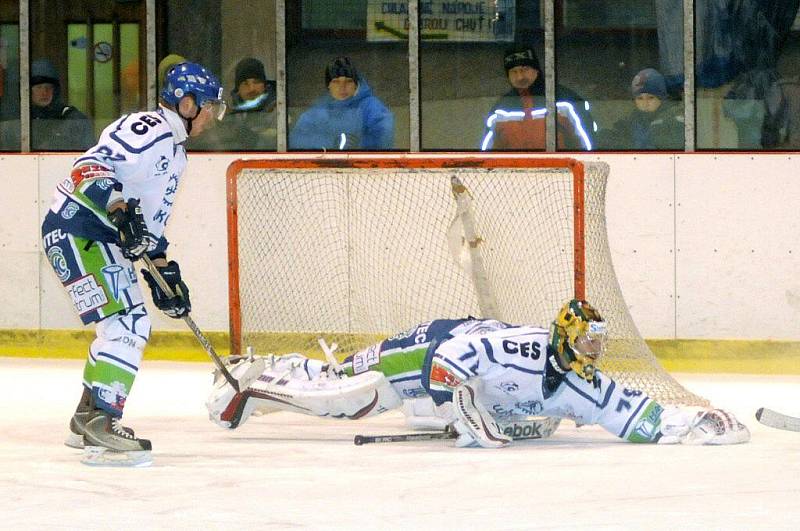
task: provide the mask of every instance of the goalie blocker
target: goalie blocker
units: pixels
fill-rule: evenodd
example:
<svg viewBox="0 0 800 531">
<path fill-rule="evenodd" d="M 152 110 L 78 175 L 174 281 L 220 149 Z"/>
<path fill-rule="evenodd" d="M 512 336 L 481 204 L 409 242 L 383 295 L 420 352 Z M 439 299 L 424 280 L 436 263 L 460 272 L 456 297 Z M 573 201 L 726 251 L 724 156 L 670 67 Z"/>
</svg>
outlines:
<svg viewBox="0 0 800 531">
<path fill-rule="evenodd" d="M 279 410 L 337 418 L 362 418 L 400 407 L 404 397 L 429 396 L 436 405 L 421 413 L 416 403 L 404 406 L 414 427 L 429 429 L 452 425 L 458 433 L 457 446 L 504 447 L 511 441 L 500 428 L 500 422 L 539 416 L 569 418 L 580 424 L 596 424 L 626 441 L 640 443 L 730 444 L 749 441 L 749 431 L 730 413 L 717 409 L 688 410 L 659 404 L 639 390 L 620 386 L 596 367 L 605 349 L 605 324 L 598 312 L 587 301 L 571 300 L 561 309 L 549 330 L 480 319 L 435 320 L 412 327 L 362 351 L 344 361 L 341 372 L 320 361 L 299 355 L 238 358 L 232 370 L 237 374 L 263 359 L 265 369 L 255 382 L 239 393 L 218 379 L 207 403 L 211 419 L 227 429 L 239 426 L 255 411 L 266 413 Z"/>
</svg>

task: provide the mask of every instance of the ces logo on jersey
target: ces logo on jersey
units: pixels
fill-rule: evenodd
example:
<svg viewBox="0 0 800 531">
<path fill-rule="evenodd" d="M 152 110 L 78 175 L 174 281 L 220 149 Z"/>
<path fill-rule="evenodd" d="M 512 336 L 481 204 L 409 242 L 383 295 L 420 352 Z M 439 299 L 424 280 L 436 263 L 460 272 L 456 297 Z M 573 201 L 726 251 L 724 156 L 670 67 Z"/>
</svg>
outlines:
<svg viewBox="0 0 800 531">
<path fill-rule="evenodd" d="M 518 354 L 525 358 L 538 359 L 541 355 L 541 345 L 536 341 L 519 342 L 508 340 L 504 340 L 502 343 L 504 351 L 509 354 Z"/>
</svg>

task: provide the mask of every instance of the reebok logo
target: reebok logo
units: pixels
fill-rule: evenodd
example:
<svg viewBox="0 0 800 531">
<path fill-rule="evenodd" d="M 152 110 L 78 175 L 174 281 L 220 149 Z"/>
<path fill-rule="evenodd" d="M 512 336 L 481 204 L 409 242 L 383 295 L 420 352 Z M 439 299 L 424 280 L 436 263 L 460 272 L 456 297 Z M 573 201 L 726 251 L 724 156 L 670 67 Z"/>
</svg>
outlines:
<svg viewBox="0 0 800 531">
<path fill-rule="evenodd" d="M 524 439 L 535 439 L 542 438 L 540 430 L 542 425 L 534 423 L 522 425 L 514 423 L 514 424 L 504 426 L 503 430 L 503 434 L 510 437 L 515 440 Z"/>
</svg>

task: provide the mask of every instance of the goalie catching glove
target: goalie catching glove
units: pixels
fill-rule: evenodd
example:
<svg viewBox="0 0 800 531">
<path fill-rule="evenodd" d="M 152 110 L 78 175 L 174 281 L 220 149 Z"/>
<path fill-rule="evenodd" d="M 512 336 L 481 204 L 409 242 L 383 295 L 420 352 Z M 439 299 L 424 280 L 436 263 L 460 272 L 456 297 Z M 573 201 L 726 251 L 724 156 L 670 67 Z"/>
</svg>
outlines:
<svg viewBox="0 0 800 531">
<path fill-rule="evenodd" d="M 146 252 L 155 248 L 157 243 L 148 230 L 138 199 L 132 198 L 124 203 L 120 202 L 111 207 L 107 217 L 118 230 L 117 243 L 124 257 L 132 261 L 140 259 Z"/>
<path fill-rule="evenodd" d="M 166 283 L 175 295 L 170 297 L 161 288 L 151 273 L 145 269 L 141 270 L 143 277 L 149 286 L 151 291 L 153 300 L 156 307 L 172 318 L 181 318 L 189 314 L 191 310 L 191 304 L 189 296 L 189 290 L 186 284 L 182 280 L 179 265 L 174 261 L 170 261 L 164 266 L 156 266 L 156 268 Z"/>
</svg>

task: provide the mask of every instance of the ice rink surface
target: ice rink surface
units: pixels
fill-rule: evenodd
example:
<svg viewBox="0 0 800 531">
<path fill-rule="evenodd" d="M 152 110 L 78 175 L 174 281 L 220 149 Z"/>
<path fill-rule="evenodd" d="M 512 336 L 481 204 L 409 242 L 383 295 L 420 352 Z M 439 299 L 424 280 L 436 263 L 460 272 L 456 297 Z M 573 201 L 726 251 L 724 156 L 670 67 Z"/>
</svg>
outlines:
<svg viewBox="0 0 800 531">
<path fill-rule="evenodd" d="M 724 447 L 636 445 L 624 443 L 594 427 L 577 428 L 567 420 L 551 439 L 521 443 L 501 450 L 455 449 L 450 440 L 353 446 L 353 434 L 406 433 L 399 412 L 360 421 L 335 421 L 282 413 L 252 418 L 236 431 L 225 431 L 208 421 L 203 403 L 210 387 L 211 364 L 145 361 L 126 408 L 125 423 L 153 442 L 154 466 L 136 469 L 86 467 L 80 463 L 81 452 L 62 445 L 68 422 L 79 397 L 82 361 L 0 358 L 0 529 L 498 529 L 673 529 L 800 529 L 800 433 L 778 431 L 756 423 L 753 412 L 761 406 L 800 416 L 800 377 L 721 375 L 677 375 L 684 385 L 734 412 L 753 432 L 750 444 Z"/>
</svg>

